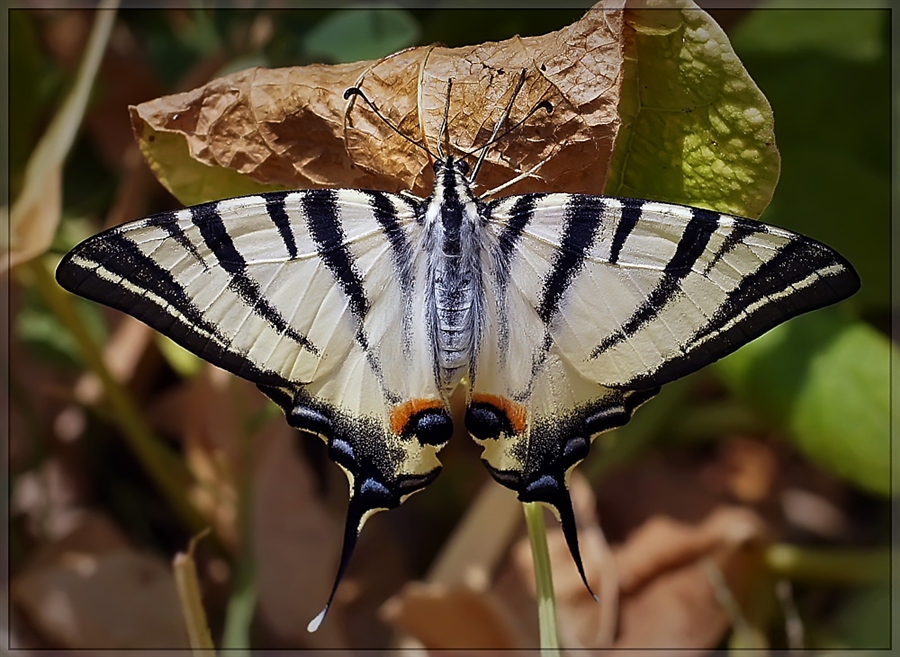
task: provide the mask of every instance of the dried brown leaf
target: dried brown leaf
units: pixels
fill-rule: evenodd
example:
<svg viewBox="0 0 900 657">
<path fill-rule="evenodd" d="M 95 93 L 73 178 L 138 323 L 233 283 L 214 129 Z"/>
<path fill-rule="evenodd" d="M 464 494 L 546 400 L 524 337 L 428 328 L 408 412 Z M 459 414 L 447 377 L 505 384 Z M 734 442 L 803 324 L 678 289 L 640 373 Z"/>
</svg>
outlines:
<svg viewBox="0 0 900 657">
<path fill-rule="evenodd" d="M 493 147 L 478 181 L 488 190 L 547 159 L 536 175 L 513 186 L 514 193 L 547 189 L 542 179 L 553 180 L 556 191 L 601 193 L 619 124 L 617 108 L 623 68 L 622 0 L 609 0 L 574 24 L 550 34 L 452 49 L 436 46 L 411 48 L 379 60 L 331 66 L 319 65 L 279 69 L 249 69 L 212 82 L 200 88 L 131 107 L 132 123 L 143 151 L 156 174 L 183 202 L 200 202 L 204 194 L 215 193 L 216 182 L 201 182 L 195 164 L 234 170 L 263 185 L 290 187 L 369 187 L 427 195 L 433 175 L 428 155 L 392 131 L 358 96 L 345 100 L 343 94 L 348 87 L 360 87 L 404 134 L 436 151 L 447 98 L 447 81 L 453 79 L 449 107 L 449 139 L 454 153 L 486 143 L 510 98 L 522 72 L 527 76 L 511 110 L 510 123 L 519 121 L 544 100 L 554 105 L 551 115 L 541 109 L 517 130 L 516 138 L 503 140 Z M 188 152 L 195 165 L 186 162 Z"/>
<path fill-rule="evenodd" d="M 756 554 L 765 532 L 762 523 L 753 511 L 736 507 L 718 509 L 701 526 L 690 526 L 664 518 L 652 519 L 614 552 L 621 587 L 615 648 L 662 648 L 707 649 L 716 645 L 731 626 L 732 618 L 719 599 L 720 593 L 710 580 L 708 559 L 724 574 L 730 595 L 740 602 L 745 600 L 750 583 L 759 577 L 759 560 L 747 560 L 747 553 Z M 569 647 L 607 648 L 608 636 L 603 632 L 605 605 L 614 604 L 615 599 L 602 598 L 599 605 L 586 593 L 572 564 L 561 531 L 547 532 L 557 598 L 561 640 Z M 582 552 L 588 577 L 602 569 L 601 556 L 583 541 Z"/>
<path fill-rule="evenodd" d="M 426 647 L 435 650 L 458 649 L 519 649 L 531 647 L 523 644 L 521 635 L 502 602 L 488 592 L 475 591 L 463 586 L 447 586 L 439 584 L 410 583 L 382 608 L 383 616 L 386 621 L 412 635 Z"/>
<path fill-rule="evenodd" d="M 29 564 L 11 583 L 12 600 L 42 634 L 59 646 L 71 649 L 106 649 L 187 648 L 187 643 L 172 574 L 167 563 L 157 556 L 131 548 L 118 530 L 104 516 L 87 512 L 80 527 L 61 540 L 47 545 L 35 555 Z"/>
</svg>

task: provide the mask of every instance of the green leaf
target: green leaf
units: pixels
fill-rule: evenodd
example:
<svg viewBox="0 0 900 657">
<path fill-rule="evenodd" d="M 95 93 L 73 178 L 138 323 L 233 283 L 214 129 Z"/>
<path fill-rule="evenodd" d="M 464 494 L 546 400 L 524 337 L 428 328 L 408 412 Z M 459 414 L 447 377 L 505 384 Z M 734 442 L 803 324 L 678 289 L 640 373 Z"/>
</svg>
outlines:
<svg viewBox="0 0 900 657">
<path fill-rule="evenodd" d="M 226 196 L 232 197 L 286 189 L 284 187 L 259 183 L 233 169 L 209 166 L 191 157 L 186 139 L 179 134 L 157 131 L 141 120 L 140 125 L 141 132 L 138 136 L 139 146 L 151 169 L 162 184 L 184 205 L 192 205 L 212 200 L 223 198 L 223 190 L 227 190 Z"/>
<path fill-rule="evenodd" d="M 625 79 L 619 111 L 623 121 L 616 144 L 606 193 L 640 197 L 699 206 L 750 217 L 758 217 L 771 198 L 779 174 L 779 155 L 774 143 L 773 118 L 769 104 L 734 53 L 726 35 L 714 21 L 689 0 L 679 0 L 680 9 L 629 10 L 625 19 L 634 37 L 627 42 Z"/>
<path fill-rule="evenodd" d="M 383 57 L 391 53 L 415 44 L 420 32 L 418 24 L 408 12 L 400 9 L 370 9 L 366 8 L 341 11 L 333 13 L 320 22 L 304 37 L 303 42 L 307 53 L 316 58 L 320 57 L 335 63 L 344 63 Z"/>
<path fill-rule="evenodd" d="M 794 445 L 820 466 L 873 493 L 889 495 L 890 488 L 890 361 L 900 355 L 885 337 L 866 324 L 845 319 L 835 311 L 824 310 L 794 320 L 778 327 L 713 366 L 714 370 L 732 390 L 785 430 Z"/>
</svg>

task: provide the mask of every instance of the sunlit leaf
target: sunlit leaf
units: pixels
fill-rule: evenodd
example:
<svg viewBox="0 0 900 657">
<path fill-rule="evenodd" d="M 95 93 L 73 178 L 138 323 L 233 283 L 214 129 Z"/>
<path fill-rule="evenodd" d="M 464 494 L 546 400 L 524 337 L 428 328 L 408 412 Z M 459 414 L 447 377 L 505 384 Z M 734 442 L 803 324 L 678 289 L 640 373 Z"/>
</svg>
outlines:
<svg viewBox="0 0 900 657">
<path fill-rule="evenodd" d="M 772 113 L 769 104 L 734 53 L 724 31 L 690 0 L 652 4 L 645 9 L 627 11 L 626 74 L 619 111 L 623 118 L 606 193 L 697 205 L 744 216 L 758 217 L 771 198 L 779 173 L 779 155 L 775 146 Z"/>
</svg>

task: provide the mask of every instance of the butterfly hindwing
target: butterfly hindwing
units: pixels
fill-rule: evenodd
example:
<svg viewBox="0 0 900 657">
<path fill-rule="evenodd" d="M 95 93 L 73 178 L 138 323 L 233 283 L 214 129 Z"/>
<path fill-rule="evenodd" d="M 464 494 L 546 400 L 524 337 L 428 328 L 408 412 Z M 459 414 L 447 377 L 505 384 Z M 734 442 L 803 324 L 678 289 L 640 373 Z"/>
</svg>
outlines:
<svg viewBox="0 0 900 657">
<path fill-rule="evenodd" d="M 235 198 L 157 215 L 95 235 L 71 251 L 58 268 L 57 279 L 68 290 L 132 314 L 206 360 L 255 383 L 285 410 L 290 425 L 316 434 L 328 444 L 330 456 L 345 470 L 352 486 L 339 581 L 363 523 L 373 511 L 397 506 L 406 496 L 426 486 L 440 471 L 436 453 L 452 433 L 452 423 L 434 378 L 423 317 L 421 280 L 423 254 L 416 202 L 394 194 L 353 190 L 306 190 Z"/>
<path fill-rule="evenodd" d="M 520 499 L 548 503 L 560 516 L 567 541 L 583 577 L 567 486 L 568 472 L 587 455 L 593 436 L 626 423 L 637 406 L 654 396 L 662 385 L 720 359 L 788 318 L 839 301 L 857 290 L 859 281 L 851 266 L 833 250 L 807 238 L 756 222 L 700 209 L 655 202 L 571 194 L 531 194 L 500 199 L 485 206 L 483 271 L 488 320 L 473 363 L 466 428 L 485 448 L 482 458 L 496 479 L 518 492 Z"/>
</svg>

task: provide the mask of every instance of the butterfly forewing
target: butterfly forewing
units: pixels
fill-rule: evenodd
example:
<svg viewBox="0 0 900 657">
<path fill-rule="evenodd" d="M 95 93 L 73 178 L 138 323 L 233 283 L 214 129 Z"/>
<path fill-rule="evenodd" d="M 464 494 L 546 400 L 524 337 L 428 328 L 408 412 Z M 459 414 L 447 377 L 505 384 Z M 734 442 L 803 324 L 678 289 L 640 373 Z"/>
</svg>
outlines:
<svg viewBox="0 0 900 657">
<path fill-rule="evenodd" d="M 520 255 L 508 274 L 512 284 L 504 302 L 531 312 L 527 323 L 537 327 L 536 315 L 549 339 L 582 375 L 592 381 L 614 388 L 654 388 L 713 362 L 789 318 L 846 298 L 858 288 L 859 280 L 851 266 L 836 252 L 813 240 L 754 221 L 695 208 L 638 200 L 577 195 L 551 194 L 534 199 L 534 210 L 523 216 L 515 211 L 523 206 L 516 196 L 500 200 L 491 210 L 492 234 L 499 236 L 512 224 L 522 226 L 517 244 Z M 532 345 L 540 354 L 549 344 Z"/>
</svg>

